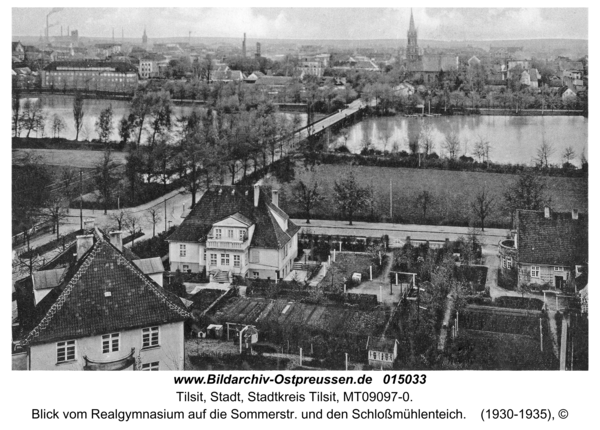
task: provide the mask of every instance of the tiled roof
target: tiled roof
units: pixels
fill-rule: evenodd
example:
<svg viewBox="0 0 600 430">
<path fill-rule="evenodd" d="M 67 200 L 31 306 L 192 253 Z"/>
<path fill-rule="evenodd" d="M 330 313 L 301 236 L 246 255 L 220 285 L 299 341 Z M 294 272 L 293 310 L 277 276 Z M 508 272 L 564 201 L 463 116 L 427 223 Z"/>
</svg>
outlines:
<svg viewBox="0 0 600 430">
<path fill-rule="evenodd" d="M 60 268 L 58 269 L 38 271 L 32 274 L 33 288 L 35 290 L 39 290 L 44 289 L 53 288 L 60 285 L 62 277 L 67 268 Z"/>
<path fill-rule="evenodd" d="M 274 216 L 272 210 L 287 220 L 287 215 L 280 209 L 271 204 L 271 198 L 261 189 L 258 207 L 254 207 L 254 192 L 253 187 L 229 186 L 218 186 L 206 192 L 182 223 L 167 240 L 174 241 L 203 242 L 210 231 L 213 224 L 238 213 L 250 220 L 255 226 L 251 246 L 255 247 L 280 249 L 300 229 L 292 222 L 288 220 L 288 232 L 282 230 Z"/>
<path fill-rule="evenodd" d="M 162 261 L 160 257 L 154 257 L 152 258 L 138 259 L 131 261 L 145 274 L 152 274 L 166 271 L 165 270 Z"/>
<path fill-rule="evenodd" d="M 588 259 L 588 221 L 585 215 L 580 214 L 577 220 L 572 219 L 571 213 L 561 213 L 551 212 L 550 218 L 545 218 L 543 211 L 518 210 L 516 219 L 517 233 L 517 256 L 519 263 L 526 263 L 550 265 L 567 266 L 586 263 Z"/>
<path fill-rule="evenodd" d="M 383 337 L 374 337 L 369 339 L 367 347 L 368 350 L 381 351 L 393 353 L 396 342 L 396 339 L 387 338 Z"/>
<path fill-rule="evenodd" d="M 100 234 L 95 234 L 95 243 L 85 255 L 70 269 L 61 286 L 54 288 L 36 307 L 36 318 L 35 327 L 25 339 L 24 344 L 52 342 L 63 339 L 78 338 L 123 330 L 182 321 L 191 316 L 184 308 L 181 302 L 176 296 L 160 287 L 125 257 Z"/>
</svg>

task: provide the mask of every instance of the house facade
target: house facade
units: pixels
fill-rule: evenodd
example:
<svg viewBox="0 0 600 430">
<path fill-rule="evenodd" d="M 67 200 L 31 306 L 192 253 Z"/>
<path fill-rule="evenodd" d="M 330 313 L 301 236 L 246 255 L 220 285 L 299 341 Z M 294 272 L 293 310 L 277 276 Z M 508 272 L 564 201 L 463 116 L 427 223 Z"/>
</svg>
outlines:
<svg viewBox="0 0 600 430">
<path fill-rule="evenodd" d="M 513 238 L 500 241 L 499 252 L 501 271 L 507 275 L 512 271 L 516 271 L 516 277 L 518 285 L 526 285 L 533 284 L 560 289 L 564 287 L 569 280 L 577 276 L 579 267 L 587 265 L 588 259 L 588 228 L 587 217 L 574 210 L 569 213 L 552 212 L 548 207 L 543 211 L 517 210 L 515 222 L 515 230 Z"/>
<path fill-rule="evenodd" d="M 207 191 L 178 228 L 169 238 L 169 257 L 172 270 L 199 272 L 204 271 L 214 277 L 224 273 L 227 277 L 236 276 L 277 280 L 286 276 L 291 270 L 298 251 L 298 231 L 300 230 L 278 206 L 278 195 L 276 189 L 270 198 L 257 184 L 253 187 L 220 186 Z"/>
<path fill-rule="evenodd" d="M 31 311 L 25 312 L 30 316 L 22 339 L 17 341 L 18 368 L 30 370 L 184 370 L 184 321 L 191 317 L 180 298 L 162 288 L 162 281 L 157 282 L 152 278 L 161 267 L 152 259 L 135 259 L 135 255 L 122 247 L 121 232 L 111 233 L 110 238 L 95 227 L 79 236 L 73 249 L 65 251 L 66 259 L 72 256 L 73 261 L 61 267 L 41 271 L 31 278 L 34 294 L 42 285 L 43 295 L 35 294 Z M 27 308 L 22 303 L 19 312 Z"/>
</svg>

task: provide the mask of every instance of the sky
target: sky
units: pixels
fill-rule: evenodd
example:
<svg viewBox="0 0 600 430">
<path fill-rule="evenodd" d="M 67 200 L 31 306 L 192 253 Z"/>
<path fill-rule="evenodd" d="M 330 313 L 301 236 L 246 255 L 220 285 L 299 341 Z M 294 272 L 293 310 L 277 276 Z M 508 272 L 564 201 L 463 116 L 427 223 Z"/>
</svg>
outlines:
<svg viewBox="0 0 600 430">
<path fill-rule="evenodd" d="M 146 26 L 149 38 L 174 37 L 187 37 L 192 30 L 192 37 L 240 37 L 245 31 L 249 39 L 405 39 L 411 10 L 407 8 L 65 8 L 49 16 L 51 36 L 60 35 L 61 24 L 65 35 L 69 25 L 71 29 L 78 29 L 80 37 L 111 37 L 113 26 L 115 30 L 115 37 L 120 38 L 122 27 L 126 37 L 141 37 Z M 559 38 L 588 39 L 588 8 L 523 8 L 519 9 L 447 8 L 414 8 L 413 12 L 420 39 L 433 40 L 487 40 Z M 53 8 L 12 8 L 12 36 L 39 36 L 45 27 L 47 15 Z"/>
</svg>

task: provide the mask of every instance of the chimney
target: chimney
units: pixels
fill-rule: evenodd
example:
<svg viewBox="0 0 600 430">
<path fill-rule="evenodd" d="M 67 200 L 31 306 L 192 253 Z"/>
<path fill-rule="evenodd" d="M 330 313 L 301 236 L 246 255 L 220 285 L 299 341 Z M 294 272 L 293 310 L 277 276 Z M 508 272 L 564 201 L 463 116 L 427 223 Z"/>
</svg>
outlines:
<svg viewBox="0 0 600 430">
<path fill-rule="evenodd" d="M 550 217 L 550 209 L 549 207 L 545 207 L 544 210 L 544 217 L 547 219 L 551 218 Z"/>
<path fill-rule="evenodd" d="M 279 207 L 278 202 L 278 190 L 273 189 L 272 192 L 272 202 L 275 206 Z"/>
<path fill-rule="evenodd" d="M 79 261 L 84 254 L 92 247 L 94 242 L 93 239 L 94 238 L 93 234 L 86 235 L 76 236 L 77 242 L 77 261 Z"/>
<path fill-rule="evenodd" d="M 260 186 L 257 184 L 255 184 L 254 187 L 254 207 L 258 207 L 260 190 Z"/>
<path fill-rule="evenodd" d="M 572 219 L 574 220 L 578 220 L 579 215 L 578 210 L 579 209 L 573 209 L 572 212 Z"/>
<path fill-rule="evenodd" d="M 110 243 L 114 246 L 120 251 L 122 252 L 123 248 L 122 239 L 122 231 L 113 231 L 109 233 L 110 239 Z"/>
</svg>

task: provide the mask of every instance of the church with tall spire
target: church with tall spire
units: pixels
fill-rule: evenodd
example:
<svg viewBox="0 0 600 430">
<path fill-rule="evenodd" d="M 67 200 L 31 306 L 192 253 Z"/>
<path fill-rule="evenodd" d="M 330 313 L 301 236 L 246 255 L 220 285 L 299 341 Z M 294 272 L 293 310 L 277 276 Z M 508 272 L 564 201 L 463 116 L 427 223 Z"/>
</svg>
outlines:
<svg viewBox="0 0 600 430">
<path fill-rule="evenodd" d="M 144 46 L 145 47 L 147 46 L 148 38 L 146 32 L 146 28 L 145 26 L 144 31 L 142 38 L 142 43 Z"/>
<path fill-rule="evenodd" d="M 454 55 L 424 53 L 418 45 L 418 32 L 415 23 L 412 8 L 411 10 L 409 28 L 407 34 L 407 42 L 405 67 L 407 71 L 411 73 L 414 79 L 419 79 L 426 83 L 431 83 L 442 73 L 450 71 L 454 71 L 458 69 L 458 57 Z"/>
<path fill-rule="evenodd" d="M 406 54 L 406 58 L 409 63 L 417 62 L 419 59 L 419 50 L 417 40 L 418 36 L 416 28 L 414 22 L 413 13 L 411 7 L 411 13 L 410 20 L 409 29 L 407 33 L 407 41 L 408 39 Z"/>
</svg>

